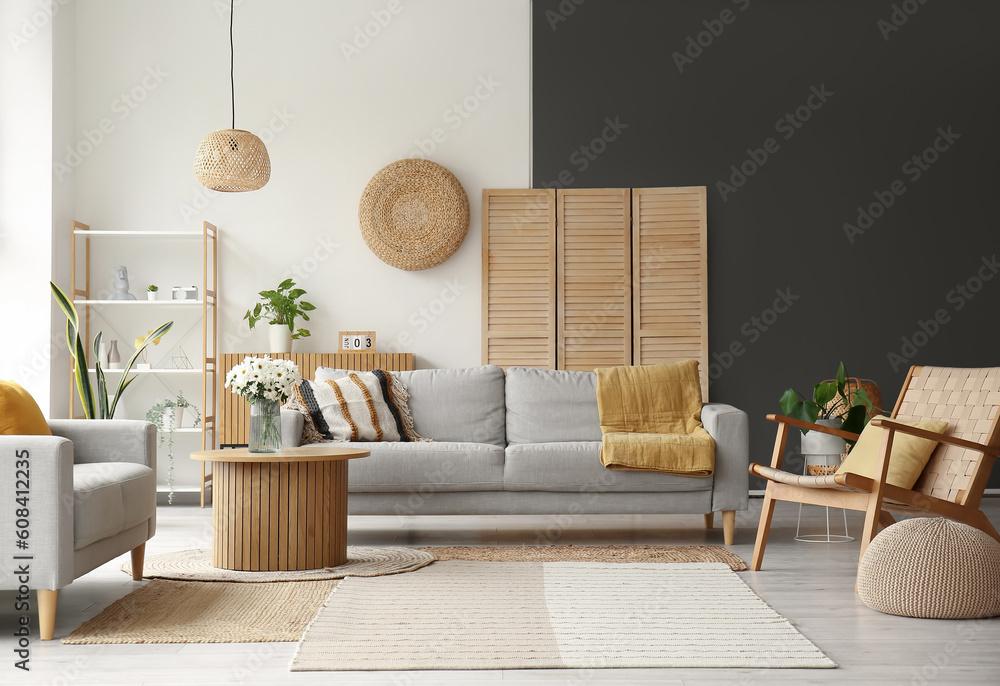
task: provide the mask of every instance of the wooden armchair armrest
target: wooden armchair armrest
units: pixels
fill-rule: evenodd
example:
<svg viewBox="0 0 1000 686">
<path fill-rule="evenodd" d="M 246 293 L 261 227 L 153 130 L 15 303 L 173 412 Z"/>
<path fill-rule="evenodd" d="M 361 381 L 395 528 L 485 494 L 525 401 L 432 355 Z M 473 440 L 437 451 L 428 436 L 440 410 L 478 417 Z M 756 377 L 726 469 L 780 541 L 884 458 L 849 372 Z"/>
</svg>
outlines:
<svg viewBox="0 0 1000 686">
<path fill-rule="evenodd" d="M 769 420 L 790 425 L 799 429 L 803 429 L 814 430 L 823 433 L 839 437 L 847 440 L 854 441 L 858 440 L 859 434 L 844 431 L 834 428 L 807 422 L 783 415 L 768 414 L 766 418 Z"/>
<path fill-rule="evenodd" d="M 937 442 L 973 450 L 994 457 L 1000 457 L 1000 449 L 990 447 L 986 445 L 962 439 L 904 424 L 887 417 L 877 417 L 870 420 L 872 425 L 884 427 L 895 432 L 905 433 Z"/>
</svg>

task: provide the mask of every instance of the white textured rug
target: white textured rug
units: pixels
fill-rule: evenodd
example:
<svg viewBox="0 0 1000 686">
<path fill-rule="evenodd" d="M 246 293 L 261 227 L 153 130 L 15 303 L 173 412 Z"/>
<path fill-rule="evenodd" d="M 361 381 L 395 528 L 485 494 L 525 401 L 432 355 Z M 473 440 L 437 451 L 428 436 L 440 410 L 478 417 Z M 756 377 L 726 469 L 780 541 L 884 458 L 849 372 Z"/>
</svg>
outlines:
<svg viewBox="0 0 1000 686">
<path fill-rule="evenodd" d="M 406 575 L 366 578 L 348 577 L 338 586 L 306 631 L 291 664 L 292 671 L 353 670 L 696 667 L 793 668 L 829 668 L 837 666 L 788 622 L 766 605 L 725 563 L 623 564 L 577 562 L 536 562 L 506 563 L 443 561 Z"/>
</svg>

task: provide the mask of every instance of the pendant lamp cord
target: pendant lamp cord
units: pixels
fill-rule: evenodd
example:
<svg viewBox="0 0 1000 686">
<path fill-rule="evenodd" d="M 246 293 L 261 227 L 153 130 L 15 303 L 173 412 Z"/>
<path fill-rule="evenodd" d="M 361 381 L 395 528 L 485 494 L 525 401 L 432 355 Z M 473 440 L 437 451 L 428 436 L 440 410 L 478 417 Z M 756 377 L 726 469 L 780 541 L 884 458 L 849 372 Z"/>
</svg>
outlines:
<svg viewBox="0 0 1000 686">
<path fill-rule="evenodd" d="M 230 32 L 231 54 L 231 85 L 232 107 L 232 128 L 235 129 L 235 98 L 234 75 L 234 55 L 233 32 L 233 17 L 235 0 L 231 0 L 231 15 Z"/>
</svg>

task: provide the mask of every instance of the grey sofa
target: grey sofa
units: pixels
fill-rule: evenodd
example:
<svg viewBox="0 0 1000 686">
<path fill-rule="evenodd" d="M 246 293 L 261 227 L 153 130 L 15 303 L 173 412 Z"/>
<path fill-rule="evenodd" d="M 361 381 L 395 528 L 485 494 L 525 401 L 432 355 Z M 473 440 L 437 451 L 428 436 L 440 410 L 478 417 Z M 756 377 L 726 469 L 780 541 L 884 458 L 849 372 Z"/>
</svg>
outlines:
<svg viewBox="0 0 1000 686">
<path fill-rule="evenodd" d="M 0 567 L 0 589 L 22 592 L 25 587 L 36 590 L 41 640 L 53 639 L 58 590 L 84 574 L 126 552 L 132 551 L 133 579 L 141 579 L 145 542 L 154 535 L 156 522 L 156 425 L 145 421 L 123 420 L 48 420 L 53 436 L 0 435 L 0 480 L 6 501 L 0 511 L 0 549 L 6 552 Z M 15 503 L 15 491 L 20 494 L 26 500 Z M 31 559 L 15 559 L 13 555 L 22 555 Z"/>
<path fill-rule="evenodd" d="M 440 369 L 393 372 L 409 387 L 409 404 L 417 432 L 434 442 L 396 443 L 345 443 L 371 450 L 370 457 L 352 461 L 349 473 L 349 513 L 377 515 L 458 514 L 705 514 L 709 524 L 713 512 L 722 511 L 726 544 L 731 542 L 736 512 L 748 507 L 748 419 L 746 413 L 726 404 L 704 404 L 701 421 L 716 443 L 715 473 L 711 477 L 697 478 L 645 472 L 607 470 L 600 462 L 601 433 L 597 406 L 595 373 L 510 367 L 505 375 L 501 368 L 492 365 L 466 369 Z M 302 416 L 296 411 L 282 410 L 283 435 L 286 445 L 297 445 L 302 431 Z M 349 372 L 322 368 L 316 373 L 317 380 L 340 378 Z"/>
</svg>

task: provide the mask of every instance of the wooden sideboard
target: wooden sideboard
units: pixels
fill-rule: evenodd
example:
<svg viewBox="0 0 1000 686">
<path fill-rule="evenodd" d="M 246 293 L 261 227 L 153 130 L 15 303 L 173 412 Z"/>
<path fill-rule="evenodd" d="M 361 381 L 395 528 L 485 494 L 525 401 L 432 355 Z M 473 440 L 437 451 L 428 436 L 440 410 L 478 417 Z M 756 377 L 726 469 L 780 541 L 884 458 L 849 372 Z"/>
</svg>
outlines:
<svg viewBox="0 0 1000 686">
<path fill-rule="evenodd" d="M 318 366 L 365 371 L 380 369 L 391 371 L 405 371 L 414 369 L 414 354 L 410 353 L 351 352 L 347 353 L 297 353 L 281 354 L 259 353 L 222 353 L 219 359 L 219 447 L 246 446 L 247 442 L 249 415 L 249 402 L 224 387 L 226 376 L 232 367 L 242 362 L 245 357 L 269 355 L 273 359 L 288 359 L 297 364 L 303 379 L 312 379 Z"/>
</svg>

